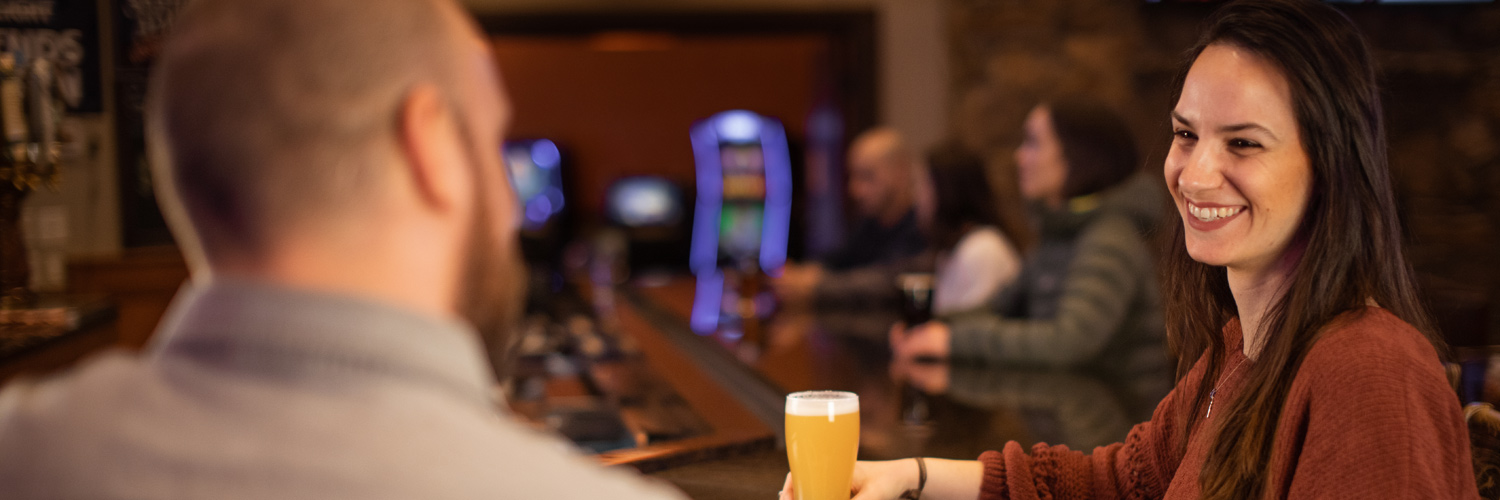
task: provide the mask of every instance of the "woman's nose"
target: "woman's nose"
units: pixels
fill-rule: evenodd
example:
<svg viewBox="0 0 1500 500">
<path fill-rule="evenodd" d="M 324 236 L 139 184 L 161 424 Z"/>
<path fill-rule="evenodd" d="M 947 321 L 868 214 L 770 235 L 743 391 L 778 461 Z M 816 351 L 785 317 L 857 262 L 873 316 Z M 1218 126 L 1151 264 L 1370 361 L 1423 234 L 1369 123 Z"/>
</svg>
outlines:
<svg viewBox="0 0 1500 500">
<path fill-rule="evenodd" d="M 1186 157 L 1181 173 L 1177 179 L 1179 190 L 1185 193 L 1192 193 L 1217 189 L 1223 185 L 1222 159 L 1216 154 L 1206 148 L 1199 148 Z"/>
</svg>

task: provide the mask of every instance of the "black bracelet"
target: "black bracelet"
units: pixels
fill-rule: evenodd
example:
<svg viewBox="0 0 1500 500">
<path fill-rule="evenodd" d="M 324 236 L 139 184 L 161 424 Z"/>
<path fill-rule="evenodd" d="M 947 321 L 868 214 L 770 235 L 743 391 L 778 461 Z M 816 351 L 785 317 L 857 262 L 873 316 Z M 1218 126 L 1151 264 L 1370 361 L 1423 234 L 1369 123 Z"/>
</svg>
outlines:
<svg viewBox="0 0 1500 500">
<path fill-rule="evenodd" d="M 919 482 L 916 489 L 906 491 L 900 498 L 907 500 L 919 500 L 927 479 L 927 473 L 923 456 L 914 458 L 918 466 L 919 470 Z"/>
</svg>

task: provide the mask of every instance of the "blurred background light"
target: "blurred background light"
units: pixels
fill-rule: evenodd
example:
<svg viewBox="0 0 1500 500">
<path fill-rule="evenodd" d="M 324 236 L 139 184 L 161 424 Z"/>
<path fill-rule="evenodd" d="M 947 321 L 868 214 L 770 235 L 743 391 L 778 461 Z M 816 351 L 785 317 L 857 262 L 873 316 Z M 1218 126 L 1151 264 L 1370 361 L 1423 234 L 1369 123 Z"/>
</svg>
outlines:
<svg viewBox="0 0 1500 500">
<path fill-rule="evenodd" d="M 728 142 L 748 142 L 757 141 L 760 137 L 761 118 L 750 111 L 734 110 L 723 112 L 716 116 L 716 129 L 720 138 Z"/>
</svg>

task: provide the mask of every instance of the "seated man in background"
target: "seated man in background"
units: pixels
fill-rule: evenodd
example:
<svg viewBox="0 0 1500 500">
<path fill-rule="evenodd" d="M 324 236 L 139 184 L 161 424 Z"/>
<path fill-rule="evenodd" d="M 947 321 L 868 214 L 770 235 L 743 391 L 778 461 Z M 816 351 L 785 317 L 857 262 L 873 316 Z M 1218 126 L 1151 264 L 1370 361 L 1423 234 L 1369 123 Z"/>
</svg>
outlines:
<svg viewBox="0 0 1500 500">
<path fill-rule="evenodd" d="M 849 300 L 851 295 L 868 295 L 872 285 L 879 285 L 878 291 L 893 291 L 892 273 L 863 273 L 858 271 L 898 264 L 922 253 L 928 245 L 917 221 L 914 184 L 921 180 L 921 164 L 897 131 L 887 128 L 877 128 L 862 133 L 852 143 L 848 157 L 848 192 L 858 218 L 842 246 L 817 263 L 787 266 L 775 285 L 776 292 L 785 302 L 836 301 Z"/>
<path fill-rule="evenodd" d="M 524 281 L 517 257 L 518 206 L 498 153 L 510 113 L 494 59 L 471 19 L 452 0 L 201 0 L 187 10 L 161 54 L 151 84 L 147 112 L 160 198 L 193 273 L 145 355 L 106 353 L 59 377 L 14 383 L 0 392 L 0 492 L 10 498 L 671 498 L 671 491 L 618 471 L 609 471 L 498 413 L 492 360 L 503 360 Z"/>
</svg>

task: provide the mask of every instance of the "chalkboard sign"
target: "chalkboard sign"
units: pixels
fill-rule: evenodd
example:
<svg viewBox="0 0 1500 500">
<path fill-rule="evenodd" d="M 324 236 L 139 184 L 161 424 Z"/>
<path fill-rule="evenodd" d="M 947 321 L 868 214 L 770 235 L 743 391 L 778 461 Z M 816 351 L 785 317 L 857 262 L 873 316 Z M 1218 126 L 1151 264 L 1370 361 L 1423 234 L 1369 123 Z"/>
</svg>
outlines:
<svg viewBox="0 0 1500 500">
<path fill-rule="evenodd" d="M 96 113 L 102 110 L 100 72 L 101 68 L 98 19 L 98 5 L 96 0 L 0 0 L 0 49 L 16 53 L 21 64 L 36 58 L 45 58 L 51 61 L 55 70 L 74 90 L 81 91 L 78 102 L 71 109 L 78 112 Z"/>
</svg>

